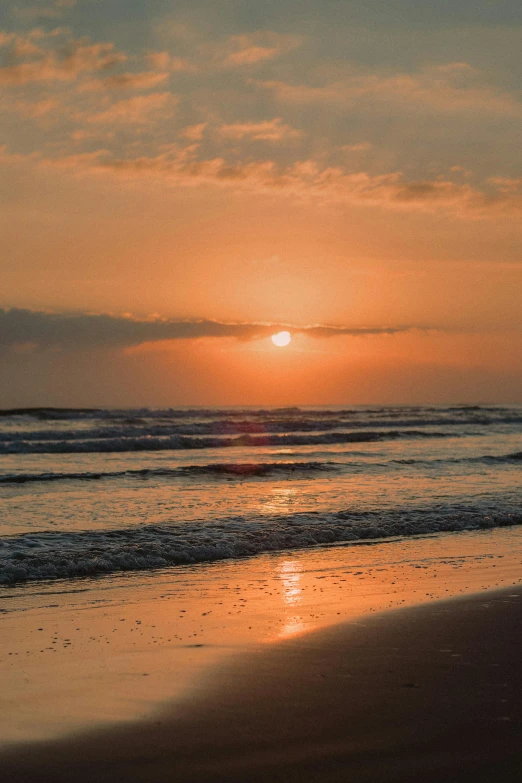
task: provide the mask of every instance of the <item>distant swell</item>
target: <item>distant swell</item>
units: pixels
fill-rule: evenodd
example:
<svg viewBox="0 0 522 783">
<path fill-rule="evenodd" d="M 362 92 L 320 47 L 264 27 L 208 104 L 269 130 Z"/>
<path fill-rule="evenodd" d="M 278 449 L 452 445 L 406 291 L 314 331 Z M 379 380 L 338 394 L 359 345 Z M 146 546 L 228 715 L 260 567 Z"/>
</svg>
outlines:
<svg viewBox="0 0 522 783">
<path fill-rule="evenodd" d="M 394 459 L 390 461 L 395 464 L 406 465 L 419 465 L 442 464 L 481 463 L 487 464 L 492 463 L 509 463 L 522 461 L 522 452 L 516 452 L 503 455 L 486 455 L 474 457 L 451 458 L 441 459 L 411 459 L 407 458 L 403 459 Z"/>
<path fill-rule="evenodd" d="M 243 480 L 251 478 L 278 476 L 296 476 L 304 474 L 331 472 L 344 472 L 363 467 L 365 471 L 382 470 L 388 463 L 362 461 L 358 462 L 312 461 L 282 461 L 278 462 L 213 463 L 201 465 L 188 465 L 175 468 L 154 468 L 132 469 L 121 471 L 98 471 L 59 473 L 20 473 L 0 475 L 0 485 L 66 481 L 94 481 L 122 478 L 152 479 L 212 478 L 235 478 Z M 411 466 L 420 466 L 469 463 L 498 464 L 505 464 L 522 462 L 522 451 L 504 455 L 486 455 L 478 457 L 435 459 L 393 459 L 389 462 L 394 465 Z"/>
<path fill-rule="evenodd" d="M 262 436 L 266 437 L 286 434 L 302 436 L 307 433 L 329 433 L 333 431 L 418 429 L 441 426 L 450 427 L 514 424 L 522 424 L 522 417 L 513 415 L 493 418 L 474 414 L 463 417 L 445 416 L 395 416 L 388 412 L 387 416 L 346 414 L 333 416 L 317 415 L 282 416 L 273 414 L 237 417 L 229 414 L 206 420 L 188 418 L 184 420 L 173 417 L 166 421 L 153 419 L 149 421 L 134 417 L 116 422 L 104 423 L 96 422 L 97 426 L 92 426 L 92 422 L 83 422 L 80 427 L 33 429 L 29 428 L 0 431 L 0 448 L 17 449 L 17 443 L 44 442 L 100 441 L 105 440 L 112 443 L 131 438 L 135 440 L 192 437 L 221 437 Z"/>
<path fill-rule="evenodd" d="M 9 585 L 31 581 L 102 575 L 245 557 L 275 551 L 312 547 L 317 545 L 378 539 L 387 537 L 482 529 L 522 524 L 522 514 L 507 505 L 497 504 L 492 507 L 478 504 L 438 505 L 417 509 L 407 507 L 389 510 L 359 512 L 350 510 L 333 513 L 313 512 L 286 516 L 249 518 L 238 516 L 214 521 L 210 524 L 198 523 L 164 524 L 108 531 L 46 532 L 11 536 L 0 539 L 0 584 Z"/>
<path fill-rule="evenodd" d="M 243 421 L 223 420 L 211 422 L 200 422 L 138 425 L 134 423 L 118 426 L 71 430 L 41 430 L 37 431 L 23 430 L 12 432 L 0 432 L 0 450 L 6 444 L 9 449 L 17 449 L 17 443 L 42 442 L 66 442 L 91 440 L 114 442 L 131 437 L 136 440 L 141 439 L 209 436 L 218 437 L 272 436 L 297 434 L 302 437 L 305 433 L 329 433 L 334 430 L 364 430 L 371 427 L 381 430 L 413 429 L 438 426 L 460 426 L 464 424 L 491 424 L 500 422 L 463 422 L 459 420 L 415 419 L 394 420 L 394 419 L 352 421 L 348 422 L 344 419 L 320 420 L 306 419 L 290 420 L 275 420 L 272 418 L 261 421 L 247 420 Z"/>
<path fill-rule="evenodd" d="M 339 467 L 335 462 L 304 462 L 247 463 L 216 463 L 205 465 L 190 465 L 172 469 L 164 468 L 103 472 L 46 473 L 36 474 L 13 474 L 0 476 L 0 484 L 21 484 L 39 482 L 51 482 L 67 480 L 93 481 L 105 479 L 133 477 L 146 479 L 153 478 L 173 478 L 200 477 L 204 476 L 215 477 L 255 478 L 281 474 L 288 475 L 303 473 L 332 471 Z"/>
<path fill-rule="evenodd" d="M 0 409 L 0 418 L 22 417 L 39 421 L 88 421 L 95 420 L 118 421 L 137 421 L 145 419 L 170 420 L 193 418 L 202 419 L 228 418 L 239 419 L 247 416 L 252 418 L 309 417 L 328 419 L 334 417 L 358 417 L 366 415 L 376 416 L 389 415 L 400 418 L 405 415 L 419 417 L 431 414 L 438 418 L 454 414 L 462 421 L 475 421 L 479 416 L 487 420 L 491 416 L 501 421 L 521 420 L 522 416 L 519 410 L 495 405 L 458 405 L 433 407 L 419 406 L 381 406 L 331 409 L 290 407 L 280 408 L 173 408 L 107 409 L 83 408 L 25 407 L 6 409 Z"/>
<path fill-rule="evenodd" d="M 211 437 L 207 438 L 180 436 L 158 437 L 147 436 L 143 437 L 127 437 L 99 439 L 42 441 L 14 440 L 0 444 L 0 454 L 84 453 L 113 453 L 141 451 L 190 450 L 237 447 L 294 446 L 341 444 L 382 441 L 399 439 L 455 437 L 450 433 L 420 430 L 392 430 L 384 431 L 331 432 L 314 435 L 308 434 L 299 435 L 295 434 L 240 435 L 236 437 Z"/>
</svg>

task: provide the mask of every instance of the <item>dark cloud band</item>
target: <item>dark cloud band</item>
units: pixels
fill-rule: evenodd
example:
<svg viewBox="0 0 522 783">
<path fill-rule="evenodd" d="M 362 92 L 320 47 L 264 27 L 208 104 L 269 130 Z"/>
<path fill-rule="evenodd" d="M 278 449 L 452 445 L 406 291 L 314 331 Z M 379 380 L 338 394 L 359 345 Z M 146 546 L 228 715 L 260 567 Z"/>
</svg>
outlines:
<svg viewBox="0 0 522 783">
<path fill-rule="evenodd" d="M 241 340 L 254 340 L 269 336 L 275 332 L 286 329 L 295 334 L 305 334 L 315 338 L 326 338 L 338 336 L 392 335 L 427 328 L 420 326 L 375 327 L 357 327 L 322 325 L 318 324 L 301 326 L 279 323 L 230 323 L 211 320 L 139 320 L 121 316 L 90 314 L 60 314 L 14 308 L 8 310 L 0 309 L 0 348 L 6 349 L 17 346 L 32 345 L 43 348 L 58 347 L 67 349 L 109 347 L 129 347 L 145 343 L 169 340 L 208 338 L 235 338 Z"/>
</svg>

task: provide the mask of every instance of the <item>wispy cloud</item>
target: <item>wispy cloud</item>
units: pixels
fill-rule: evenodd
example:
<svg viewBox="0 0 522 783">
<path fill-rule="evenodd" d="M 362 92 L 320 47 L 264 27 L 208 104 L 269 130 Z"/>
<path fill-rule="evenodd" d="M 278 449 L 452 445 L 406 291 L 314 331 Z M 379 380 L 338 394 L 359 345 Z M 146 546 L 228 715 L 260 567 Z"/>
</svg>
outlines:
<svg viewBox="0 0 522 783">
<path fill-rule="evenodd" d="M 61 17 L 70 9 L 76 5 L 77 0 L 56 0 L 53 2 L 40 2 L 40 3 L 23 7 L 17 6 L 13 9 L 13 15 L 18 18 L 26 20 L 43 19 L 55 19 Z"/>
<path fill-rule="evenodd" d="M 5 111 L 15 112 L 23 116 L 29 117 L 33 119 L 39 119 L 46 116 L 58 108 L 59 102 L 54 99 L 49 98 L 45 98 L 37 101 L 18 100 L 2 103 L 1 109 Z"/>
<path fill-rule="evenodd" d="M 430 106 L 437 110 L 449 112 L 468 111 L 484 111 L 511 115 L 522 114 L 522 105 L 516 96 L 482 83 L 482 75 L 467 63 L 455 62 L 433 67 L 427 67 L 415 73 L 383 73 L 373 70 L 350 69 L 347 75 L 340 74 L 338 79 L 317 85 L 306 83 L 293 83 L 277 80 L 257 81 L 258 86 L 270 91 L 281 102 L 295 104 L 338 104 L 346 106 L 372 102 L 384 103 L 397 102 Z"/>
<path fill-rule="evenodd" d="M 522 113 L 522 103 L 513 95 L 487 85 L 481 74 L 467 63 L 458 61 L 419 69 L 415 74 L 337 64 L 314 70 L 317 80 L 303 76 L 300 84 L 289 79 L 298 72 L 291 57 L 280 66 L 273 63 L 264 73 L 284 75 L 285 79 L 255 80 L 248 66 L 285 55 L 303 44 L 302 37 L 265 30 L 215 39 L 191 38 L 189 42 L 197 70 L 176 80 L 176 96 L 168 89 L 173 69 L 185 69 L 186 63 L 169 51 L 121 52 L 114 43 L 72 38 L 70 32 L 59 28 L 49 31 L 36 29 L 22 35 L 0 31 L 0 45 L 6 53 L 5 64 L 0 70 L 0 84 L 4 86 L 1 108 L 29 119 L 33 126 L 21 144 L 11 127 L 4 137 L 14 149 L 23 150 L 33 166 L 66 168 L 79 175 L 100 175 L 154 179 L 175 187 L 204 185 L 294 198 L 431 212 L 447 210 L 453 214 L 472 216 L 509 211 L 520 214 L 522 198 L 515 177 L 495 177 L 496 172 L 481 162 L 482 182 L 463 176 L 463 167 L 434 165 L 432 159 L 412 163 L 404 153 L 392 155 L 367 122 L 377 117 L 376 106 L 389 118 L 400 116 L 398 134 L 404 138 L 404 111 L 428 106 L 440 113 L 467 111 L 465 129 L 488 112 L 504 113 L 507 143 L 513 143 L 513 124 Z M 264 89 L 268 119 L 251 118 L 251 102 L 244 93 Z M 426 124 L 426 151 L 435 139 L 435 154 L 440 156 L 440 133 L 434 123 Z M 344 117 L 351 113 L 361 127 L 345 136 Z M 211 98 L 207 84 L 211 68 L 216 79 L 216 91 Z M 467 148 L 452 155 L 451 163 L 466 162 Z M 155 135 L 152 139 L 142 132 L 145 126 L 154 126 Z M 98 137 L 105 149 L 93 150 L 93 137 Z M 34 136 L 34 124 L 47 135 Z M 455 117 L 444 118 L 453 129 Z M 230 120 L 224 121 L 223 106 Z M 185 138 L 185 146 L 175 143 Z"/>
<path fill-rule="evenodd" d="M 204 132 L 207 126 L 206 122 L 196 124 L 184 127 L 179 133 L 179 137 L 192 141 L 198 141 L 203 138 Z"/>
<path fill-rule="evenodd" d="M 359 142 L 359 143 L 348 145 L 344 145 L 340 148 L 345 152 L 360 152 L 369 151 L 373 145 L 369 142 Z"/>
<path fill-rule="evenodd" d="M 149 61 L 152 67 L 184 71 L 200 71 L 238 69 L 249 72 L 254 68 L 278 59 L 302 46 L 305 40 L 301 35 L 280 32 L 270 29 L 255 29 L 250 32 L 225 36 L 202 35 L 199 25 L 184 24 L 174 20 L 166 19 L 156 26 L 157 37 L 165 43 L 173 43 L 176 48 L 175 54 L 170 53 L 168 45 L 165 49 L 149 53 Z"/>
<path fill-rule="evenodd" d="M 270 30 L 261 30 L 253 33 L 231 36 L 222 44 L 218 44 L 214 46 L 215 57 L 221 61 L 224 66 L 233 68 L 253 66 L 280 57 L 297 48 L 303 43 L 302 37 L 289 34 L 278 33 Z M 209 47 L 204 48 L 210 51 Z"/>
<path fill-rule="evenodd" d="M 121 123 L 144 124 L 148 122 L 152 116 L 156 116 L 160 112 L 175 105 L 177 101 L 176 97 L 167 91 L 160 93 L 155 93 L 145 96 L 137 96 L 115 102 L 110 107 L 103 111 L 92 115 L 87 118 L 88 123 L 113 125 L 115 123 Z"/>
<path fill-rule="evenodd" d="M 126 55 L 116 50 L 114 43 L 91 43 L 85 40 L 71 40 L 57 49 L 46 46 L 48 36 L 29 35 L 24 37 L 16 36 L 7 36 L 0 44 L 10 47 L 8 57 L 13 63 L 0 68 L 0 85 L 23 85 L 32 83 L 73 81 L 82 73 L 104 71 L 126 61 Z"/>
<path fill-rule="evenodd" d="M 100 79 L 92 80 L 84 85 L 83 90 L 88 91 L 111 90 L 148 90 L 166 81 L 170 73 L 164 72 L 144 71 L 146 72 L 127 72 L 116 74 Z"/>
<path fill-rule="evenodd" d="M 182 72 L 197 72 L 198 68 L 185 57 L 175 56 L 166 51 L 158 51 L 156 52 L 149 52 L 146 56 L 146 60 L 149 64 L 150 67 L 163 71 Z"/>
<path fill-rule="evenodd" d="M 281 118 L 274 118 L 276 119 L 259 122 L 249 122 L 226 124 L 222 125 L 219 132 L 226 137 L 239 140 L 246 138 L 252 140 L 274 141 L 274 142 L 302 137 L 302 132 L 284 123 Z"/>
<path fill-rule="evenodd" d="M 112 174 L 131 179 L 148 178 L 181 187 L 207 185 L 259 193 L 268 192 L 291 198 L 352 204 L 373 207 L 431 212 L 444 210 L 461 217 L 477 217 L 505 212 L 519 215 L 522 211 L 522 194 L 510 184 L 507 188 L 504 179 L 491 178 L 482 188 L 472 187 L 470 183 L 441 178 L 421 180 L 407 180 L 402 172 L 374 175 L 364 171 L 352 172 L 340 166 L 323 167 L 315 160 L 303 160 L 287 166 L 281 165 L 272 160 L 241 163 L 231 163 L 222 158 L 196 159 L 197 145 L 182 146 L 168 145 L 165 151 L 154 157 L 116 158 L 107 150 L 102 149 L 88 153 L 52 158 L 32 156 L 26 160 L 33 165 L 47 168 L 60 167 L 69 169 L 83 175 Z M 110 122 L 118 116 L 124 121 L 135 114 L 135 122 L 144 121 L 148 105 L 143 97 L 119 102 L 93 122 Z M 5 149 L 0 154 L 0 163 L 23 163 L 23 156 L 10 156 Z"/>
<path fill-rule="evenodd" d="M 281 323 L 231 323 L 205 319 L 197 320 L 141 320 L 123 316 L 88 314 L 61 314 L 21 309 L 0 310 L 0 348 L 29 350 L 39 348 L 80 349 L 94 349 L 102 347 L 122 348 L 169 340 L 191 340 L 205 338 L 233 338 L 247 341 L 265 338 L 282 329 L 288 329 L 294 334 L 303 334 L 313 338 L 322 339 L 344 336 L 365 337 L 400 334 L 417 330 L 427 330 L 426 326 L 407 326 L 361 327 L 314 324 L 310 325 L 296 325 Z"/>
<path fill-rule="evenodd" d="M 511 195 L 522 195 L 522 178 L 496 177 L 492 177 L 488 179 L 493 185 L 497 187 L 500 192 Z"/>
</svg>

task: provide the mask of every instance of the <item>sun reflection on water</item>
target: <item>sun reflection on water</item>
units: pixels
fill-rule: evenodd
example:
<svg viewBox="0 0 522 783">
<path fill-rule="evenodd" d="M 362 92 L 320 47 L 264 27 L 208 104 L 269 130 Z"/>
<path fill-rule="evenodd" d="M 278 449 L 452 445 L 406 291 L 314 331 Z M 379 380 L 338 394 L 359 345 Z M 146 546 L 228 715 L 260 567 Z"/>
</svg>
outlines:
<svg viewBox="0 0 522 783">
<path fill-rule="evenodd" d="M 271 498 L 264 505 L 264 510 L 273 513 L 288 513 L 292 510 L 292 506 L 297 497 L 297 493 L 296 489 L 289 487 L 274 486 L 271 490 Z"/>
</svg>

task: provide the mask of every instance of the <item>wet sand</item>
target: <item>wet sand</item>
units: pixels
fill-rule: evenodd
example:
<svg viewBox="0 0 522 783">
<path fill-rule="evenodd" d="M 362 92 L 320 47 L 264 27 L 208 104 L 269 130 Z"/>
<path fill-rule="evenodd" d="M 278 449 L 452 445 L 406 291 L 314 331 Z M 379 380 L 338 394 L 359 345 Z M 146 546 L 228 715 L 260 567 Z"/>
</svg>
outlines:
<svg viewBox="0 0 522 783">
<path fill-rule="evenodd" d="M 6 751 L 0 758 L 0 778 L 14 783 L 87 781 L 139 783 L 171 780 L 194 781 L 499 781 L 522 780 L 522 588 L 518 587 L 388 612 L 271 645 L 220 668 L 209 684 L 181 709 L 165 709 L 152 720 L 55 742 L 26 745 Z"/>
<path fill-rule="evenodd" d="M 329 547 L 283 553 L 211 565 L 168 569 L 138 578 L 128 577 L 43 584 L 4 591 L 0 619 L 0 746 L 53 739 L 155 717 L 167 704 L 181 709 L 219 681 L 228 662 L 287 639 L 398 608 L 522 583 L 522 527 L 339 547 Z"/>
</svg>

